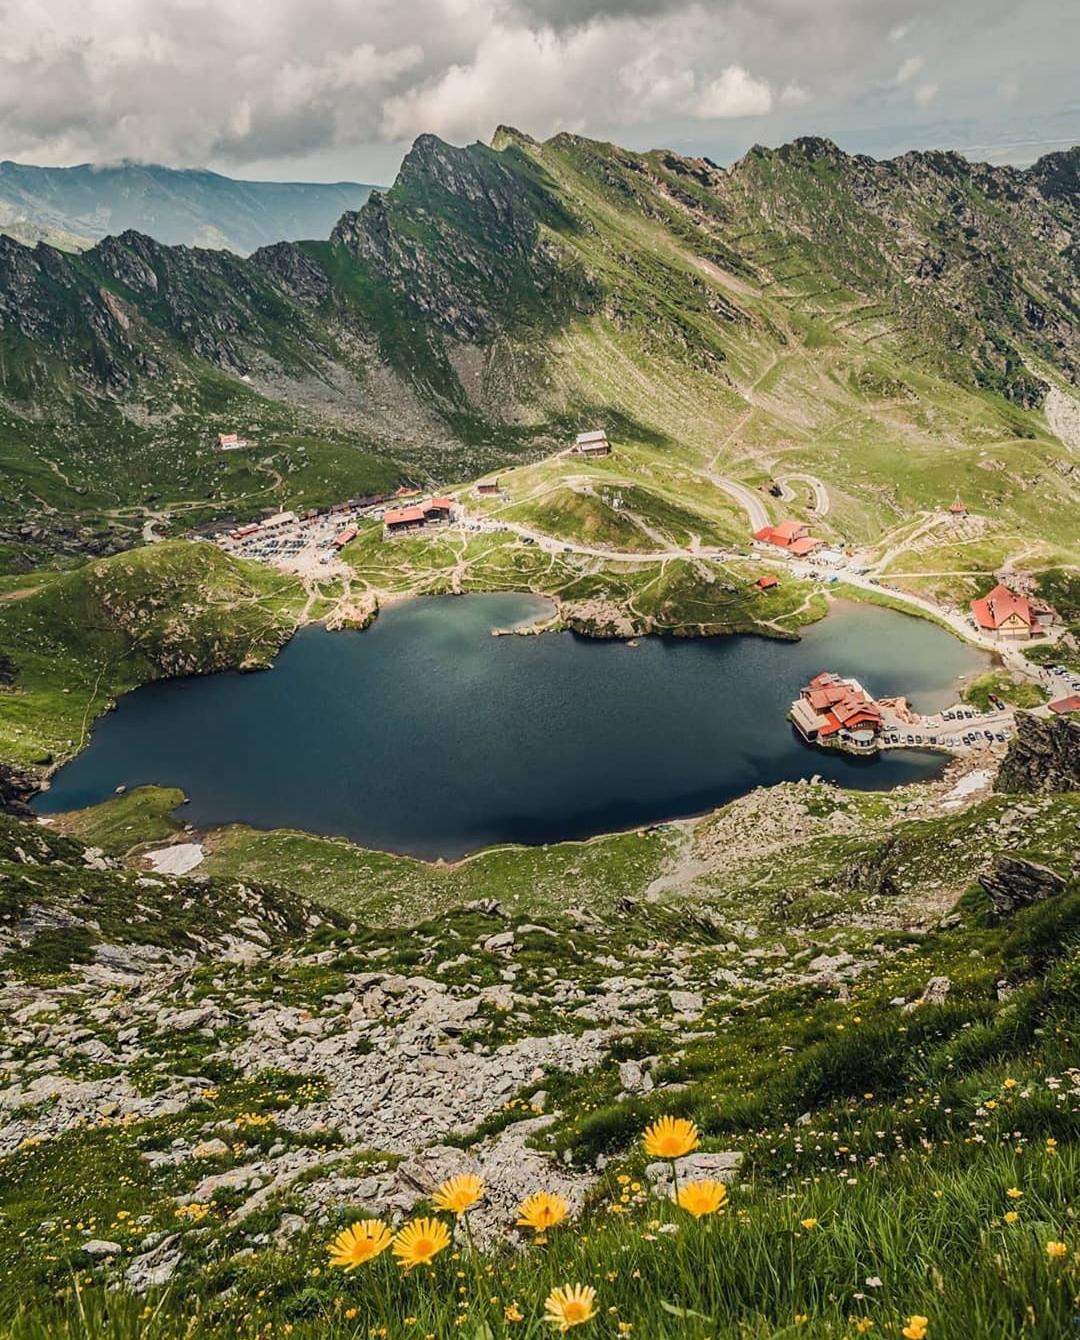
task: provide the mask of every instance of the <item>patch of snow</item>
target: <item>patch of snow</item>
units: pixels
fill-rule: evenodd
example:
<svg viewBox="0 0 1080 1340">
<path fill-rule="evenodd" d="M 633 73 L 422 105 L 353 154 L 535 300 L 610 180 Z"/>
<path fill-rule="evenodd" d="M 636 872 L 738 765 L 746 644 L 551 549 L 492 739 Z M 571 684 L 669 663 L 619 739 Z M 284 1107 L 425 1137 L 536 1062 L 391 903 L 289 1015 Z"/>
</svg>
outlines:
<svg viewBox="0 0 1080 1340">
<path fill-rule="evenodd" d="M 173 875 L 184 875 L 202 863 L 206 852 L 200 843 L 181 843 L 172 845 L 146 853 L 145 858 L 147 862 L 156 872 Z"/>
<path fill-rule="evenodd" d="M 942 809 L 957 809 L 967 797 L 978 791 L 990 781 L 992 775 L 989 770 L 983 769 L 970 772 L 961 778 L 956 784 L 943 798 L 941 804 Z"/>
</svg>

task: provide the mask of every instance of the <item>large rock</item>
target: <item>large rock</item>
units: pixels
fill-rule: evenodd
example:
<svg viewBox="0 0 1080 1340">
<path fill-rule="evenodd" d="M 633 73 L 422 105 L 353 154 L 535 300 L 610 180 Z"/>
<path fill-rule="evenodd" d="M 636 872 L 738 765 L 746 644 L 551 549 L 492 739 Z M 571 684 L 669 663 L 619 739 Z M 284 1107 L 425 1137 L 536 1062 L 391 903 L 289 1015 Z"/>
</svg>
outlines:
<svg viewBox="0 0 1080 1340">
<path fill-rule="evenodd" d="M 1022 907 L 1048 898 L 1064 890 L 1067 881 L 1050 868 L 1020 857 L 1004 854 L 997 857 L 991 870 L 979 877 L 979 882 L 989 897 L 995 911 L 1002 916 L 1010 915 Z"/>
<path fill-rule="evenodd" d="M 1080 725 L 1067 718 L 1042 719 L 1027 713 L 1017 713 L 1017 733 L 1010 745 L 995 782 L 995 790 L 1004 793 L 1039 793 L 1074 792 L 1080 789 Z"/>
<path fill-rule="evenodd" d="M 696 1180 L 715 1180 L 729 1184 L 736 1176 L 743 1157 L 741 1151 L 721 1151 L 717 1152 L 696 1152 L 677 1160 L 677 1170 L 680 1185 Z M 670 1197 L 674 1191 L 671 1164 L 665 1160 L 648 1164 L 645 1170 L 647 1178 L 656 1194 L 665 1198 Z"/>
</svg>

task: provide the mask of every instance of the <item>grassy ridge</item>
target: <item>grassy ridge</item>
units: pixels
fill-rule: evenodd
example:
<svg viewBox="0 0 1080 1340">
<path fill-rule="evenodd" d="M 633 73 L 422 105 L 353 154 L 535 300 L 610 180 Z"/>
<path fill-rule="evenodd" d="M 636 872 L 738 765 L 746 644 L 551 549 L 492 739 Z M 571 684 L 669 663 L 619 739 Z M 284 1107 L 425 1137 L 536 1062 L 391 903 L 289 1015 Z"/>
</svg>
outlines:
<svg viewBox="0 0 1080 1340">
<path fill-rule="evenodd" d="M 10 582 L 0 597 L 0 639 L 15 669 L 14 684 L 1 693 L 0 755 L 14 764 L 41 763 L 66 758 L 84 745 L 93 721 L 119 695 L 151 679 L 235 667 L 265 667 L 295 627 L 304 598 L 298 582 L 261 566 L 234 560 L 212 545 L 170 541 L 94 562 L 72 572 L 40 574 L 30 583 Z"/>
</svg>

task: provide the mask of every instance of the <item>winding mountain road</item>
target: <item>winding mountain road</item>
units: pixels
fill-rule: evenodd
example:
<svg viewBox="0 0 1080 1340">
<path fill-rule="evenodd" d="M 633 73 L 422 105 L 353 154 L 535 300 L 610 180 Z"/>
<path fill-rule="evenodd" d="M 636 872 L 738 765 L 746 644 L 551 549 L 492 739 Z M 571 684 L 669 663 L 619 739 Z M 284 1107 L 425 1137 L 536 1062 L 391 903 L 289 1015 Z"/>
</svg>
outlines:
<svg viewBox="0 0 1080 1340">
<path fill-rule="evenodd" d="M 789 486 L 789 481 L 798 481 L 810 485 L 814 493 L 814 511 L 819 516 L 827 515 L 831 507 L 831 499 L 825 484 L 817 477 L 807 473 L 790 473 L 783 475 L 779 475 L 775 477 L 782 490 L 782 496 L 785 501 L 791 501 L 795 496 L 794 492 Z"/>
</svg>

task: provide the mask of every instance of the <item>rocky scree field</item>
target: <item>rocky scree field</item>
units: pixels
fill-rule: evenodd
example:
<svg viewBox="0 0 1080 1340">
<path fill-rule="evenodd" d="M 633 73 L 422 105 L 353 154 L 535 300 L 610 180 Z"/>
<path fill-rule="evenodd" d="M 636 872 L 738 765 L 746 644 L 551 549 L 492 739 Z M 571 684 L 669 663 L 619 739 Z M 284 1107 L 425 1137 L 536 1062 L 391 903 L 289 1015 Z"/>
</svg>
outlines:
<svg viewBox="0 0 1080 1340">
<path fill-rule="evenodd" d="M 1080 733 L 1074 723 L 1029 720 L 996 785 L 957 804 L 950 781 L 878 799 L 815 783 L 776 789 L 788 839 L 755 797 L 651 839 L 653 856 L 635 867 L 614 844 L 606 858 L 620 871 L 606 903 L 591 904 L 587 853 L 603 864 L 607 841 L 552 850 L 543 860 L 562 863 L 562 898 L 527 902 L 533 852 L 507 852 L 472 885 L 394 927 L 367 906 L 362 881 L 341 879 L 334 901 L 291 891 L 287 860 L 275 880 L 256 875 L 156 876 L 56 829 L 12 816 L 0 819 L 0 1251 L 5 1335 L 539 1336 L 550 1290 L 577 1282 L 597 1292 L 581 1334 L 725 1337 L 808 1335 L 1058 1336 L 1070 1326 L 1080 1282 L 1076 1219 L 1080 899 L 1075 866 Z M 427 1264 L 404 1271 L 390 1250 L 349 1273 L 332 1264 L 327 1246 L 347 1224 L 376 1217 L 391 1229 L 436 1210 L 440 1184 L 459 1173 L 482 1178 L 483 1196 L 464 1220 L 442 1212 L 449 1243 Z M 671 1202 L 670 1164 L 644 1152 L 642 1131 L 663 1115 L 694 1123 L 698 1144 L 675 1163 L 680 1183 L 722 1182 L 701 1219 Z M 521 1201 L 538 1190 L 561 1197 L 566 1217 L 540 1236 L 517 1225 Z"/>
</svg>

